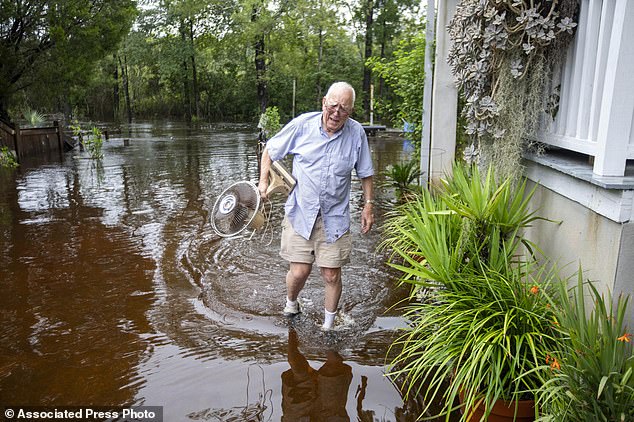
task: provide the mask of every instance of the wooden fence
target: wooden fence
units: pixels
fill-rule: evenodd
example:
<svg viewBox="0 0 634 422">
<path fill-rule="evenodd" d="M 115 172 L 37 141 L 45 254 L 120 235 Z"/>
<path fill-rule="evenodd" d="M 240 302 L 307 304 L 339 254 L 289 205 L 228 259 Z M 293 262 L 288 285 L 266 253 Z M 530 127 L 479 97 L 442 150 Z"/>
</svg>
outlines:
<svg viewBox="0 0 634 422">
<path fill-rule="evenodd" d="M 56 152 L 61 155 L 64 151 L 64 136 L 63 129 L 56 120 L 52 126 L 44 127 L 20 128 L 19 124 L 13 124 L 0 120 L 0 146 L 5 146 L 14 151 L 18 162 L 24 157 L 31 157 L 50 154 L 52 152 Z"/>
</svg>

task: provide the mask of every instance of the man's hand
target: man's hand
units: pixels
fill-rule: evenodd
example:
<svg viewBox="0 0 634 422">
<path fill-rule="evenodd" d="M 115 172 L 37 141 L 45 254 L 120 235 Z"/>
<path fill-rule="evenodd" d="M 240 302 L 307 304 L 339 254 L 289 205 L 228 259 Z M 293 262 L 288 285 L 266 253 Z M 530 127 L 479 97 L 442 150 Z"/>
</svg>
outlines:
<svg viewBox="0 0 634 422">
<path fill-rule="evenodd" d="M 361 233 L 363 234 L 368 233 L 371 229 L 373 225 L 374 221 L 373 206 L 371 202 L 367 202 L 364 207 L 361 214 Z"/>
<path fill-rule="evenodd" d="M 261 197 L 263 199 L 267 199 L 267 190 L 269 185 L 268 178 L 265 180 L 260 180 L 258 185 L 258 189 Z"/>
<path fill-rule="evenodd" d="M 372 175 L 361 179 L 363 194 L 365 200 L 365 204 L 361 214 L 361 233 L 364 234 L 370 231 L 372 227 L 374 222 L 373 205 L 373 188 Z"/>
</svg>

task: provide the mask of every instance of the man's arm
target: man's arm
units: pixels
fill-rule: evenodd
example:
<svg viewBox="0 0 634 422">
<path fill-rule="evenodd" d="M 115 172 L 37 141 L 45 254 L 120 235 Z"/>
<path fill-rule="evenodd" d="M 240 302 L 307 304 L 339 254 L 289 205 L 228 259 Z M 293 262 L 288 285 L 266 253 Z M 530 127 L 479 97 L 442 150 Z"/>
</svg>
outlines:
<svg viewBox="0 0 634 422">
<path fill-rule="evenodd" d="M 260 175 L 259 180 L 258 189 L 262 198 L 266 199 L 267 195 L 267 191 L 269 184 L 269 175 L 272 162 L 268 151 L 268 147 L 265 147 L 262 155 L 260 167 Z"/>
<path fill-rule="evenodd" d="M 361 179 L 362 188 L 364 196 L 364 206 L 361 215 L 361 233 L 365 234 L 365 233 L 369 232 L 372 227 L 374 222 L 373 205 L 374 200 L 373 193 L 373 180 L 372 176 L 370 176 L 365 178 Z"/>
</svg>

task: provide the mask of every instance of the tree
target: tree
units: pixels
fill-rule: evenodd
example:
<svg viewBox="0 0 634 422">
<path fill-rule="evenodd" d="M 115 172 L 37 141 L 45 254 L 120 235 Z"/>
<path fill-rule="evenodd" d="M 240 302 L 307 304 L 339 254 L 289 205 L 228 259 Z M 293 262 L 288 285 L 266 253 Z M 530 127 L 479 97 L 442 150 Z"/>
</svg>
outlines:
<svg viewBox="0 0 634 422">
<path fill-rule="evenodd" d="M 321 98 L 330 84 L 338 79 L 350 82 L 357 90 L 358 105 L 364 100 L 363 79 L 365 40 L 373 39 L 372 50 L 389 57 L 403 27 L 404 17 L 413 0 L 372 0 L 374 17 L 370 37 L 363 36 L 366 21 L 352 13 L 368 0 L 71 0 L 40 1 L 41 5 L 32 5 L 24 0 L 2 0 L 2 49 L 0 102 L 15 109 L 19 101 L 36 108 L 64 108 L 69 113 L 72 108 L 90 118 L 121 118 L 127 114 L 127 119 L 165 116 L 215 120 L 254 121 L 268 106 L 277 106 L 283 122 L 298 113 L 318 109 Z M 16 83 L 11 82 L 19 59 L 31 61 Z M 22 37 L 10 34 L 22 25 L 21 19 L 33 26 Z M 11 39 L 20 39 L 22 56 L 10 51 Z M 142 4 L 138 11 L 134 7 L 134 1 Z M 14 96 L 21 90 L 25 95 Z"/>
<path fill-rule="evenodd" d="M 115 50 L 119 42 L 129 30 L 136 14 L 135 2 L 131 0 L 52 0 L 33 2 L 21 0 L 0 0 L 0 84 L 0 117 L 9 118 L 8 110 L 15 100 L 15 93 L 37 86 L 54 97 L 58 95 L 70 95 L 73 87 L 86 81 L 98 60 Z M 47 86 L 43 82 L 53 84 Z"/>
<path fill-rule="evenodd" d="M 348 29 L 345 17 L 342 13 L 341 3 L 329 1 L 297 0 L 280 14 L 280 26 L 269 38 L 269 82 L 270 103 L 278 108 L 283 121 L 291 118 L 293 80 L 296 87 L 296 114 L 321 108 L 320 101 L 331 82 L 339 80 L 349 81 L 360 93 L 361 82 L 359 69 L 363 66 L 360 55 Z"/>
<path fill-rule="evenodd" d="M 365 41 L 364 56 L 365 60 L 369 59 L 372 55 L 373 33 L 374 9 L 374 0 L 365 0 L 362 4 L 363 12 L 365 19 Z M 370 112 L 370 101 L 371 71 L 369 67 L 365 66 L 363 68 L 363 93 L 364 91 L 363 104 L 364 116 L 369 116 Z"/>
<path fill-rule="evenodd" d="M 404 30 L 409 26 L 418 25 L 414 17 L 418 14 L 418 2 L 413 0 L 378 0 L 377 11 L 378 9 L 378 15 L 375 21 L 374 37 L 379 50 L 378 56 L 382 58 L 389 57 L 393 52 Z M 378 88 L 374 93 L 382 96 L 384 78 L 380 78 Z M 407 19 L 406 16 L 412 16 Z"/>
<path fill-rule="evenodd" d="M 363 35 L 359 36 L 363 39 L 363 62 L 373 57 L 378 43 L 379 57 L 387 57 L 391 52 L 391 45 L 408 22 L 408 17 L 414 17 L 418 3 L 413 0 L 358 0 L 357 6 L 353 10 L 353 15 L 360 31 Z M 373 81 L 371 68 L 363 66 L 363 106 L 364 116 L 368 118 L 370 111 L 370 91 Z"/>
<path fill-rule="evenodd" d="M 374 57 L 367 61 L 366 65 L 379 75 L 393 91 L 397 98 L 391 101 L 384 101 L 379 105 L 386 115 L 391 115 L 392 123 L 399 126 L 403 120 L 415 125 L 413 139 L 419 143 L 421 135 L 424 77 L 425 37 L 424 27 L 420 32 L 408 36 L 401 41 L 391 59 Z"/>
<path fill-rule="evenodd" d="M 242 35 L 245 47 L 249 52 L 254 64 L 255 78 L 258 106 L 258 115 L 265 112 L 269 101 L 269 94 L 268 83 L 269 77 L 268 64 L 270 60 L 270 53 L 267 43 L 271 36 L 278 28 L 280 18 L 285 11 L 286 4 L 267 0 L 243 0 L 234 16 L 234 23 L 233 30 Z"/>
</svg>

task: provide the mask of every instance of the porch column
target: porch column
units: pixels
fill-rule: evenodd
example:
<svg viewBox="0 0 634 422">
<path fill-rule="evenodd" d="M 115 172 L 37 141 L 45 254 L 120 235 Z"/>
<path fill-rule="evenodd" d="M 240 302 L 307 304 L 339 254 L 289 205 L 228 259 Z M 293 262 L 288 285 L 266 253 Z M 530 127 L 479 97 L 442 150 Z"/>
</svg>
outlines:
<svg viewBox="0 0 634 422">
<path fill-rule="evenodd" d="M 634 72 L 634 28 L 634 2 L 629 0 L 616 0 L 615 11 L 608 55 L 597 137 L 597 152 L 594 162 L 593 173 L 599 176 L 624 176 L 629 144 L 632 134 L 632 128 L 634 112 L 634 85 L 631 80 Z"/>
<path fill-rule="evenodd" d="M 447 27 L 455 12 L 458 0 L 439 0 L 437 11 L 436 46 L 434 77 L 432 98 L 431 127 L 430 175 L 433 183 L 446 172 L 450 172 L 455 157 L 456 139 L 457 106 L 458 94 L 454 79 L 447 61 L 451 40 L 447 31 Z"/>
</svg>

